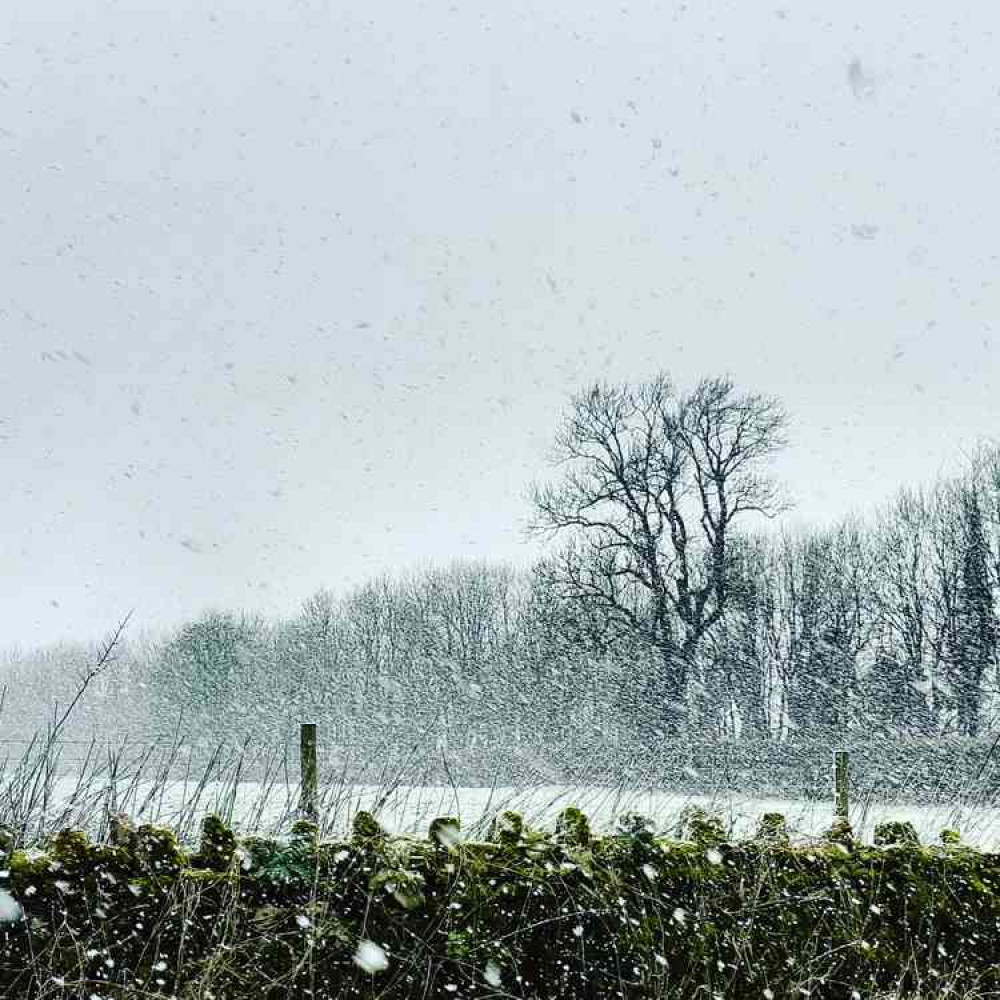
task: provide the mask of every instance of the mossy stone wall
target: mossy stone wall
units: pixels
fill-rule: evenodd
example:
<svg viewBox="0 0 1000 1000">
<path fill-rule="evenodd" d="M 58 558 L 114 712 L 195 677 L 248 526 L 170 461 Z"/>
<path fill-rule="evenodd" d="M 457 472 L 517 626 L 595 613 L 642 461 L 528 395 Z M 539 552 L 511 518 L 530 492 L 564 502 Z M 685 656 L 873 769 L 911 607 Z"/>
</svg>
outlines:
<svg viewBox="0 0 1000 1000">
<path fill-rule="evenodd" d="M 830 841 L 790 845 L 781 817 L 770 815 L 753 841 L 730 843 L 712 817 L 687 813 L 677 839 L 660 838 L 641 816 L 624 817 L 615 836 L 594 836 L 579 810 L 567 810 L 553 835 L 530 829 L 516 813 L 500 816 L 488 842 L 463 842 L 456 819 L 436 820 L 426 839 L 387 836 L 372 815 L 359 815 L 350 840 L 320 843 L 311 824 L 300 824 L 286 839 L 238 838 L 214 817 L 206 819 L 201 844 L 187 853 L 165 829 L 121 826 L 108 844 L 92 844 L 78 831 L 64 831 L 41 849 L 16 851 L 7 859 L 4 889 L 21 906 L 24 918 L 0 926 L 0 995 L 14 997 L 342 998 L 570 998 L 775 997 L 854 998 L 900 988 L 1000 990 L 1000 857 L 966 849 L 950 835 L 941 847 L 922 847 L 903 824 L 882 829 L 879 847 L 859 845 L 842 829 Z"/>
</svg>

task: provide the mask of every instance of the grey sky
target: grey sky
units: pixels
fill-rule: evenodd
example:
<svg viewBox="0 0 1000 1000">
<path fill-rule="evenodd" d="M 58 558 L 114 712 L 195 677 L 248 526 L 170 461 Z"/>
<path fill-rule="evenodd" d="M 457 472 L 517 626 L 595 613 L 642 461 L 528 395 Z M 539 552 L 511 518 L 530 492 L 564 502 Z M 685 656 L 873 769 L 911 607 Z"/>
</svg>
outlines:
<svg viewBox="0 0 1000 1000">
<path fill-rule="evenodd" d="M 824 522 L 954 467 L 960 450 L 998 433 L 998 75 L 996 53 L 1000 11 L 994 4 L 800 3 L 581 4 L 576 0 L 495 3 L 145 2 L 13 0 L 0 10 L 0 614 L 0 646 L 102 634 L 131 606 L 142 625 L 171 624 L 210 605 L 287 613 L 321 584 L 340 590 L 378 571 L 468 555 L 527 562 L 533 552 L 520 538 L 526 483 L 545 474 L 544 455 L 568 395 L 596 377 L 635 380 L 664 367 L 685 387 L 702 375 L 730 372 L 742 386 L 781 395 L 792 415 L 794 439 L 778 470 L 798 500 L 795 520 Z"/>
</svg>

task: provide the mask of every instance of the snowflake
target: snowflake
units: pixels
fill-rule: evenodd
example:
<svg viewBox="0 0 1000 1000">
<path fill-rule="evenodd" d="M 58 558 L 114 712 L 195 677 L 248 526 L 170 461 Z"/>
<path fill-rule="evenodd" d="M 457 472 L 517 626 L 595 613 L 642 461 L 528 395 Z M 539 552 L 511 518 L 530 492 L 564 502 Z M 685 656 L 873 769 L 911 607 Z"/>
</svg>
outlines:
<svg viewBox="0 0 1000 1000">
<path fill-rule="evenodd" d="M 355 964 L 364 971 L 372 974 L 387 970 L 389 963 L 385 950 L 378 944 L 370 940 L 365 939 L 360 941 L 354 957 Z"/>
</svg>

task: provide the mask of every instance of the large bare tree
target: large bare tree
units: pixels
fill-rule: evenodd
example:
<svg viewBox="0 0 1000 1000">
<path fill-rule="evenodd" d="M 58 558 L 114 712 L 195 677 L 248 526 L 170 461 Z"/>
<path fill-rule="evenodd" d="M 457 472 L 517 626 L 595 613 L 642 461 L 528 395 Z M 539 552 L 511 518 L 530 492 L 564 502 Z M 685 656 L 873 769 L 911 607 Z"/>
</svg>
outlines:
<svg viewBox="0 0 1000 1000">
<path fill-rule="evenodd" d="M 654 693 L 660 703 L 662 728 L 674 732 L 683 726 L 690 666 L 701 641 L 723 616 L 730 594 L 728 546 L 736 520 L 753 513 L 772 515 L 782 507 L 777 489 L 763 467 L 784 442 L 786 414 L 774 398 L 738 391 L 729 378 L 708 378 L 684 396 L 677 393 L 667 374 L 636 385 L 596 384 L 573 398 L 565 424 L 557 435 L 552 461 L 564 471 L 559 482 L 533 486 L 534 530 L 547 536 L 567 535 L 571 541 L 549 565 L 552 581 L 564 599 L 586 602 L 604 614 L 611 628 L 622 634 L 641 635 L 658 651 L 660 664 Z"/>
</svg>

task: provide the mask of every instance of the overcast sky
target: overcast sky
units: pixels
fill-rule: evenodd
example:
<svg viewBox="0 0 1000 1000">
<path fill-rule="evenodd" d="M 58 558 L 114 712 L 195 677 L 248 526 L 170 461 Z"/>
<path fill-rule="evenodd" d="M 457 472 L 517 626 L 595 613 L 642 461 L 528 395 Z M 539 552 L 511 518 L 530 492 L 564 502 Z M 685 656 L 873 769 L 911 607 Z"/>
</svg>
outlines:
<svg viewBox="0 0 1000 1000">
<path fill-rule="evenodd" d="M 998 341 L 1000 10 L 994 3 L 802 2 L 581 3 L 577 0 L 425 2 L 8 0 L 0 19 L 0 646 L 103 635 L 131 607 L 140 626 L 171 625 L 210 606 L 286 614 L 321 585 L 340 591 L 377 572 L 471 556 L 527 563 L 534 550 L 521 539 L 527 483 L 545 475 L 545 454 L 569 395 L 596 378 L 636 381 L 663 368 L 684 388 L 704 375 L 730 373 L 742 387 L 780 395 L 792 415 L 793 440 L 778 469 L 797 500 L 795 521 L 825 523 L 955 467 L 963 450 L 1000 434 Z"/>
</svg>

